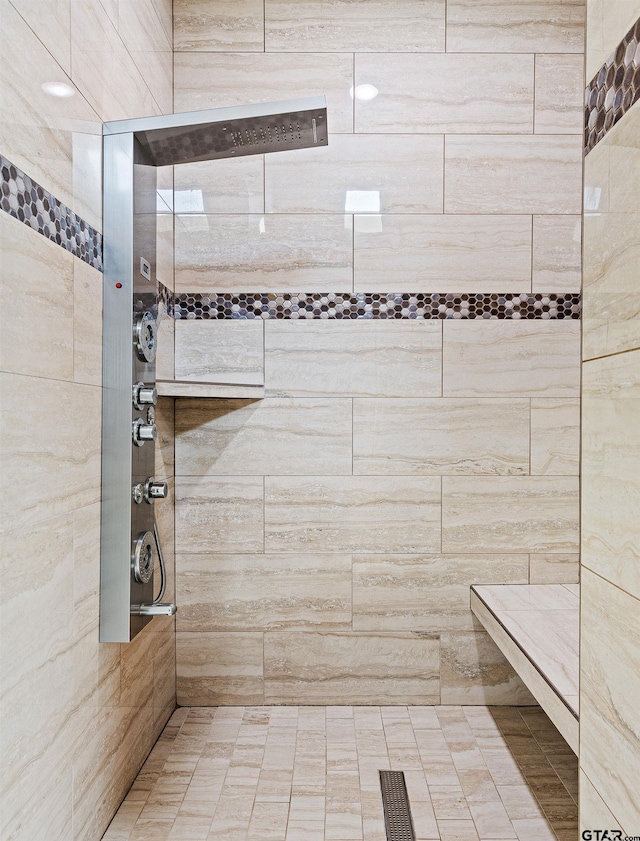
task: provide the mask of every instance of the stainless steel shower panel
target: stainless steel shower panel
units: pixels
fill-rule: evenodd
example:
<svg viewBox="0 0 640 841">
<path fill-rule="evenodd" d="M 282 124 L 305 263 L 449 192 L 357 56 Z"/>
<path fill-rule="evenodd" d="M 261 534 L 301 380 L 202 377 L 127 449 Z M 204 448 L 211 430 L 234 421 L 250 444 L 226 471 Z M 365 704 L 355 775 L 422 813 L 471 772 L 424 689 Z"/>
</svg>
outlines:
<svg viewBox="0 0 640 841">
<path fill-rule="evenodd" d="M 154 472 L 154 447 L 147 445 L 137 447 L 132 437 L 135 424 L 148 426 L 147 405 L 134 402 L 131 382 L 155 385 L 155 361 L 147 362 L 136 350 L 132 329 L 138 319 L 149 312 L 155 323 L 157 316 L 157 300 L 155 270 L 156 236 L 156 170 L 132 133 L 104 137 L 104 263 L 102 485 L 100 623 L 100 640 L 114 642 L 129 642 L 151 619 L 131 614 L 131 605 L 153 602 L 153 576 L 136 577 L 133 573 L 136 538 L 154 528 L 153 506 L 134 502 L 133 487 L 146 482 Z M 149 265 L 148 279 L 139 271 L 142 257 Z"/>
<path fill-rule="evenodd" d="M 156 373 L 158 298 L 156 283 L 156 167 L 189 162 L 327 145 L 326 103 L 323 97 L 105 123 L 103 127 L 104 191 L 103 431 L 100 613 L 100 640 L 104 642 L 129 642 L 154 616 L 175 614 L 175 605 L 154 603 L 154 570 L 156 554 L 163 571 L 162 553 L 155 524 L 154 506 L 167 496 L 167 483 L 154 482 Z M 160 602 L 167 578 L 164 574 L 156 602 Z"/>
<path fill-rule="evenodd" d="M 158 166 L 235 157 L 328 145 L 326 100 L 323 96 L 303 99 L 186 113 L 110 123 L 105 124 L 105 133 L 134 132 L 153 163 Z"/>
</svg>

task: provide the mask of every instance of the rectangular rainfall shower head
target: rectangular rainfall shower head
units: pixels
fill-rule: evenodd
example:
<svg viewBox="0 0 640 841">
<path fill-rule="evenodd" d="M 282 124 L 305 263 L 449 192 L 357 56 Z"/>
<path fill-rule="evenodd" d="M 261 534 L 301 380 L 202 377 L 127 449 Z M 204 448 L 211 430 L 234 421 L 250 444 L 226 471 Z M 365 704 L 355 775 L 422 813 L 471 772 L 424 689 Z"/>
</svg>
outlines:
<svg viewBox="0 0 640 841">
<path fill-rule="evenodd" d="M 302 99 L 211 110 L 107 123 L 104 129 L 104 135 L 133 132 L 152 165 L 161 166 L 323 146 L 328 144 L 326 100 L 322 96 Z"/>
</svg>

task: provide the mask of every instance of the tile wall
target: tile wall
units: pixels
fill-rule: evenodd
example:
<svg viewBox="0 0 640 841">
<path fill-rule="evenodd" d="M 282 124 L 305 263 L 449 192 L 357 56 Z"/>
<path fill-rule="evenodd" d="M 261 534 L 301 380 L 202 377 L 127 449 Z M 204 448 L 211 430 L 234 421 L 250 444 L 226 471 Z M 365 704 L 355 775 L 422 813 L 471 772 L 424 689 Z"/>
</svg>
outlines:
<svg viewBox="0 0 640 841">
<path fill-rule="evenodd" d="M 5 841 L 96 841 L 102 834 L 175 706 L 175 652 L 173 619 L 156 619 L 131 645 L 98 644 L 98 603 L 99 593 L 102 274 L 80 249 L 68 250 L 57 243 L 53 216 L 48 238 L 13 216 L 9 193 L 4 193 L 0 219 L 1 298 L 0 317 L 0 400 L 1 404 L 0 487 L 2 565 L 0 569 L 0 753 L 0 837 Z M 172 111 L 171 0 L 0 0 L 0 48 L 3 58 L 0 83 L 0 154 L 75 214 L 88 227 L 101 232 L 101 121 Z M 163 443 L 156 475 L 173 476 L 173 406 L 159 406 Z M 160 277 L 172 286 L 173 272 L 171 207 L 158 222 L 162 237 Z M 166 555 L 173 567 L 173 517 L 171 508 L 157 506 Z M 64 83 L 72 95 L 58 99 L 42 90 L 47 83 Z M 171 188 L 171 173 L 162 173 L 164 187 Z"/>
<path fill-rule="evenodd" d="M 176 401 L 176 539 L 178 579 L 178 697 L 180 704 L 341 703 L 523 703 L 530 697 L 469 610 L 469 583 L 576 581 L 578 577 L 579 321 L 564 317 L 505 317 L 440 320 L 385 317 L 385 313 L 309 317 L 289 305 L 302 294 L 381 295 L 580 293 L 584 2 L 580 0 L 495 1 L 488 5 L 466 0 L 396 0 L 392 3 L 174 0 L 176 111 L 327 94 L 330 135 L 329 148 L 176 168 L 176 289 L 184 303 L 176 329 L 176 369 L 184 376 L 266 384 L 263 401 Z M 267 292 L 273 296 L 272 319 L 239 320 L 241 309 Z M 372 100 L 352 96 L 368 84 L 379 91 Z M 211 318 L 211 300 L 231 302 Z M 219 352 L 233 333 L 233 357 Z"/>
<path fill-rule="evenodd" d="M 637 196 L 640 186 L 640 105 L 637 101 L 585 158 L 583 406 L 583 438 L 581 682 L 580 711 L 581 829 L 619 829 L 625 835 L 640 835 L 640 814 L 635 780 L 640 776 L 640 734 L 637 699 L 640 688 L 640 543 L 637 510 L 640 451 L 637 418 L 640 407 L 640 347 L 639 312 L 628 292 L 636 289 L 640 268 L 640 219 Z M 634 25 L 640 36 L 640 3 L 636 0 L 588 0 L 587 65 L 594 76 L 602 65 L 617 49 Z M 631 58 L 640 40 L 633 46 L 627 37 L 623 53 Z"/>
</svg>

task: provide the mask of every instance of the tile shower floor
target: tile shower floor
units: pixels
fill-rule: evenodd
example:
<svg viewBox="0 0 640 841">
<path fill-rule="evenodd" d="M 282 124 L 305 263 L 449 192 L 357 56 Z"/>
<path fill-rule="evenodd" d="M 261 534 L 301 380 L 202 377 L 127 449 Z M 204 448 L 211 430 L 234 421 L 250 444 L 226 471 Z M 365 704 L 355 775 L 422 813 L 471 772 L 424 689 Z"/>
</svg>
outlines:
<svg viewBox="0 0 640 841">
<path fill-rule="evenodd" d="M 378 775 L 379 768 L 405 771 L 417 839 L 424 841 L 497 841 L 504 838 L 532 841 L 577 841 L 577 759 L 539 707 L 360 707 L 338 706 L 334 707 L 252 707 L 180 708 L 175 712 L 142 769 L 103 839 L 109 841 L 386 841 Z"/>
</svg>

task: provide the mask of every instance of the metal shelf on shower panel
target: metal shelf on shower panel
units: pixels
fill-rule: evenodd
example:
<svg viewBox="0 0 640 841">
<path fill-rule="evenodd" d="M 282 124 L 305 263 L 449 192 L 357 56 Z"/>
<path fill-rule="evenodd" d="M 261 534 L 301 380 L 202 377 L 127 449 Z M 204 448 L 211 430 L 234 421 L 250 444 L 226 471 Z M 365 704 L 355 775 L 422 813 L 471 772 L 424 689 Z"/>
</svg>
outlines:
<svg viewBox="0 0 640 841">
<path fill-rule="evenodd" d="M 265 386 L 260 384 L 217 383 L 197 381 L 157 380 L 156 386 L 159 397 L 213 398 L 242 399 L 263 399 L 265 392 Z"/>
<path fill-rule="evenodd" d="M 523 584 L 519 585 L 475 585 L 471 587 L 471 609 L 526 686 L 575 753 L 578 754 L 579 712 L 579 629 L 580 587 L 575 584 Z"/>
</svg>

